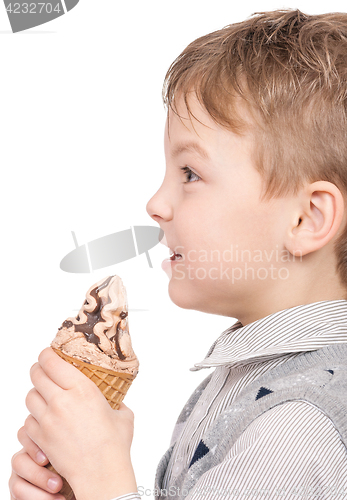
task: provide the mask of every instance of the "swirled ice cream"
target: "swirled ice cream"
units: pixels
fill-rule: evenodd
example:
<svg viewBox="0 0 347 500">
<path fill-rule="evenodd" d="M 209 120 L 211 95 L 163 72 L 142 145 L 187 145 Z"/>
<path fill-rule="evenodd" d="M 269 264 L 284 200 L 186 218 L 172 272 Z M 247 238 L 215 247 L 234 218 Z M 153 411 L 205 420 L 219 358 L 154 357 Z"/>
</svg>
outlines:
<svg viewBox="0 0 347 500">
<path fill-rule="evenodd" d="M 115 275 L 99 281 L 88 290 L 85 301 L 78 314 L 75 318 L 71 317 L 64 321 L 52 343 L 51 346 L 67 355 L 85 362 L 118 372 L 128 373 L 134 376 L 138 373 L 139 362 L 133 350 L 129 333 L 127 294 L 121 278 Z"/>
</svg>

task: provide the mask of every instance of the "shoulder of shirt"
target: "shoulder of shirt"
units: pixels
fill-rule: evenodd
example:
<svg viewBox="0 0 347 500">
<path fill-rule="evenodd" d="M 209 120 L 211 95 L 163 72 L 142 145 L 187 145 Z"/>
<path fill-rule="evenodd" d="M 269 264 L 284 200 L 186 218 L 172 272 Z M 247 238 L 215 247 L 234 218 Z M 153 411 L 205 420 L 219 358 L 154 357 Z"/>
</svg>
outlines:
<svg viewBox="0 0 347 500">
<path fill-rule="evenodd" d="M 342 441 L 341 436 L 331 419 L 315 406 L 305 401 L 298 400 L 283 403 L 272 408 L 253 420 L 230 448 L 224 460 L 233 459 L 243 453 L 251 453 L 255 461 L 264 460 L 268 462 L 273 459 L 268 455 L 275 455 L 277 461 L 281 456 L 281 460 L 289 459 L 299 453 L 304 464 L 313 460 L 317 463 L 320 461 L 325 462 L 327 454 L 331 454 L 338 463 L 340 459 L 345 462 L 346 452 L 346 447 Z M 312 455 L 312 450 L 316 451 Z"/>
<path fill-rule="evenodd" d="M 206 433 L 203 438 L 204 443 L 211 449 L 218 442 L 218 452 L 219 458 L 225 453 L 252 422 L 279 405 L 292 401 L 302 400 L 315 406 L 330 419 L 338 430 L 346 446 L 347 440 L 347 397 L 346 393 L 347 377 L 347 345 L 341 345 L 341 349 L 337 346 L 327 346 L 317 351 L 306 353 L 271 370 L 248 385 L 230 406 L 219 416 L 214 424 Z M 289 409 L 288 405 L 281 410 L 285 412 Z"/>
<path fill-rule="evenodd" d="M 217 419 L 215 423 L 207 433 L 211 435 L 218 434 L 223 431 L 224 438 L 228 440 L 228 433 L 224 434 L 227 426 L 233 422 L 233 434 L 236 438 L 236 427 L 241 434 L 252 421 L 276 406 L 291 401 L 303 400 L 316 406 L 332 420 L 337 428 L 345 429 L 344 441 L 347 442 L 347 344 L 327 345 L 316 351 L 307 352 L 272 369 L 249 384 L 239 395 L 236 399 Z M 207 377 L 194 393 L 182 411 L 177 423 L 183 423 L 189 416 L 200 395 L 210 380 Z M 228 447 L 231 443 L 224 443 Z"/>
<path fill-rule="evenodd" d="M 255 431 L 259 435 L 265 432 L 267 439 L 275 432 L 285 434 L 301 435 L 310 434 L 312 437 L 314 434 L 321 435 L 324 429 L 328 429 L 339 434 L 332 420 L 326 415 L 322 409 L 307 401 L 298 399 L 299 400 L 286 401 L 275 406 L 263 413 L 254 420 L 244 432 Z M 272 431 L 268 434 L 269 429 Z"/>
<path fill-rule="evenodd" d="M 236 399 L 220 414 L 212 425 L 204 433 L 187 471 L 182 484 L 189 491 L 201 475 L 211 468 L 221 463 L 239 438 L 254 422 L 263 423 L 269 422 L 270 417 L 276 413 L 286 419 L 287 427 L 279 426 L 280 430 L 288 431 L 292 419 L 287 414 L 296 404 L 296 411 L 307 409 L 325 422 L 325 425 L 330 425 L 329 418 L 337 430 L 344 446 L 347 446 L 347 344 L 337 344 L 326 346 L 318 350 L 304 353 L 270 370 L 253 381 L 242 390 Z M 183 410 L 181 414 L 182 422 L 188 417 L 194 406 L 197 394 L 194 393 L 188 404 L 188 411 Z M 158 468 L 157 478 L 161 477 L 162 471 L 166 467 L 172 448 L 171 446 Z M 314 430 L 315 426 L 310 423 L 309 428 Z M 298 404 L 299 401 L 305 401 L 306 405 Z M 312 406 L 318 407 L 319 411 L 315 410 Z M 202 384 L 199 391 L 204 390 Z"/>
<path fill-rule="evenodd" d="M 294 397 L 303 386 L 314 386 L 319 389 L 325 389 L 324 393 L 333 390 L 338 399 L 346 399 L 347 405 L 347 390 L 341 392 L 338 388 L 347 384 L 347 344 L 343 344 L 328 345 L 315 351 L 305 352 L 293 359 L 287 361 L 279 366 L 271 369 L 263 375 L 257 378 L 242 391 L 236 401 L 240 398 L 247 396 L 251 400 L 255 401 L 283 388 L 292 393 L 294 399 L 300 399 L 300 397 Z M 212 373 L 201 382 L 201 383 L 193 393 L 182 410 L 177 420 L 177 424 L 181 424 L 186 421 L 195 405 L 202 393 L 206 388 L 212 377 Z"/>
</svg>

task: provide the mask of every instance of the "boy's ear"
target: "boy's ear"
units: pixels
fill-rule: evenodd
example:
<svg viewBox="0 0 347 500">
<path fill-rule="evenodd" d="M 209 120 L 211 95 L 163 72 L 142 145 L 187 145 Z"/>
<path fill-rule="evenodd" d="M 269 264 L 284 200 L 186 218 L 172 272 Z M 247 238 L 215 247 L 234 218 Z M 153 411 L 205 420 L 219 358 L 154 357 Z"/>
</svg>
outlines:
<svg viewBox="0 0 347 500">
<path fill-rule="evenodd" d="M 311 253 L 321 248 L 331 241 L 340 229 L 340 233 L 344 228 L 345 221 L 344 206 L 344 200 L 341 192 L 335 184 L 327 181 L 317 181 L 306 186 L 298 197 L 299 206 L 298 206 L 293 220 L 286 235 L 285 245 L 287 249 L 292 255 L 301 256 Z"/>
</svg>

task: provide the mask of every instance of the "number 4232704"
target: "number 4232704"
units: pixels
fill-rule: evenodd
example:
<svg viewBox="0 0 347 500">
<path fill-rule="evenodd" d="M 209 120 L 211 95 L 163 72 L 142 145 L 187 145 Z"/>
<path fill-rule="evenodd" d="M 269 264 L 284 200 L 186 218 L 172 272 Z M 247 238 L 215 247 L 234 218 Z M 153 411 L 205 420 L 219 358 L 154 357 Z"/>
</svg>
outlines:
<svg viewBox="0 0 347 500">
<path fill-rule="evenodd" d="M 46 13 L 56 12 L 60 13 L 61 7 L 58 2 L 55 7 L 51 3 L 41 2 L 39 3 L 21 3 L 23 4 L 17 3 L 9 3 L 6 9 L 9 13 L 19 13 L 38 14 L 43 12 Z"/>
</svg>

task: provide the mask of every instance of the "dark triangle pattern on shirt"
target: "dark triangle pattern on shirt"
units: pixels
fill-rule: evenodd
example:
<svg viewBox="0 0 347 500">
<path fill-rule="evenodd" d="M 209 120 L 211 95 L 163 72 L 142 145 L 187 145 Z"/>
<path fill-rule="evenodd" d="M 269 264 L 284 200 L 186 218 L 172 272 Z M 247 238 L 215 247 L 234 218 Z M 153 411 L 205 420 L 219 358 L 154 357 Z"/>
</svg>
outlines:
<svg viewBox="0 0 347 500">
<path fill-rule="evenodd" d="M 273 391 L 265 387 L 261 387 L 258 392 L 256 397 L 256 401 L 257 400 L 267 395 L 268 394 L 272 393 Z"/>
<path fill-rule="evenodd" d="M 191 461 L 189 465 L 189 468 L 197 461 L 207 454 L 210 450 L 209 449 L 202 440 L 201 440 L 198 445 L 193 456 Z"/>
</svg>

